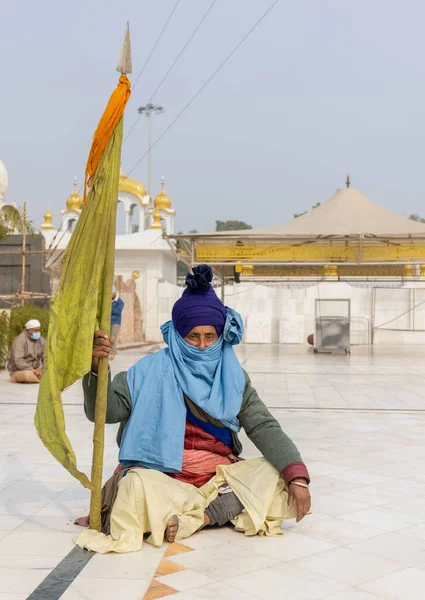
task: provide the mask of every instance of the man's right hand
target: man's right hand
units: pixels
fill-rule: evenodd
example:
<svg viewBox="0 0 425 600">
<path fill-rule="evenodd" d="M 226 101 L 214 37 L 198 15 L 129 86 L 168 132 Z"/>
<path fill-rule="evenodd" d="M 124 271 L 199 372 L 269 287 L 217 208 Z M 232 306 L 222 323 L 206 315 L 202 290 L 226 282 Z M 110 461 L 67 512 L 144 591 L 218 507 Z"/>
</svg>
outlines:
<svg viewBox="0 0 425 600">
<path fill-rule="evenodd" d="M 94 338 L 92 354 L 92 365 L 91 367 L 93 372 L 97 373 L 98 369 L 99 358 L 109 358 L 112 346 L 114 342 L 114 337 L 108 337 L 106 333 L 99 330 L 94 333 Z"/>
</svg>

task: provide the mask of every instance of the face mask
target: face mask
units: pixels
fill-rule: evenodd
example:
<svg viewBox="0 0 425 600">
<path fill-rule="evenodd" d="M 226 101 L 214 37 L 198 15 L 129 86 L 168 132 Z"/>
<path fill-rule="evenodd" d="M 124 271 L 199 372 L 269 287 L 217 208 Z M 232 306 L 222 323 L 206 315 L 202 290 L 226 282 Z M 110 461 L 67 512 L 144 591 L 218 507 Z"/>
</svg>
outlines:
<svg viewBox="0 0 425 600">
<path fill-rule="evenodd" d="M 36 340 L 40 339 L 41 335 L 40 332 L 32 332 L 30 336 L 32 340 Z"/>
</svg>

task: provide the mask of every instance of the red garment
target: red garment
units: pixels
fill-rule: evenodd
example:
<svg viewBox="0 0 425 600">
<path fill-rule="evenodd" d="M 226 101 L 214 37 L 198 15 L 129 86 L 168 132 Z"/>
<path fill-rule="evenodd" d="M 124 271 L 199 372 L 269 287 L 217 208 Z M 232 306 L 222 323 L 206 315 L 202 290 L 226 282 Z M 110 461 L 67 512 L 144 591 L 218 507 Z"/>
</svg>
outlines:
<svg viewBox="0 0 425 600">
<path fill-rule="evenodd" d="M 284 468 L 281 472 L 281 476 L 288 485 L 293 479 L 300 478 L 304 478 L 309 485 L 310 479 L 308 471 L 306 467 L 303 463 L 297 462 L 299 463 L 293 463 Z"/>
<path fill-rule="evenodd" d="M 220 465 L 227 465 L 242 460 L 232 454 L 232 450 L 219 440 L 196 425 L 186 422 L 182 467 L 181 473 L 165 473 L 169 476 L 178 480 L 200 487 L 210 480 L 216 474 L 216 467 Z M 119 464 L 115 470 L 113 475 L 125 468 Z"/>
<path fill-rule="evenodd" d="M 182 469 L 181 473 L 175 473 L 169 474 L 172 478 L 200 487 L 210 480 L 216 474 L 216 467 L 220 465 L 227 465 L 239 460 L 232 453 L 231 449 L 213 436 L 194 424 L 186 422 L 183 457 Z"/>
</svg>

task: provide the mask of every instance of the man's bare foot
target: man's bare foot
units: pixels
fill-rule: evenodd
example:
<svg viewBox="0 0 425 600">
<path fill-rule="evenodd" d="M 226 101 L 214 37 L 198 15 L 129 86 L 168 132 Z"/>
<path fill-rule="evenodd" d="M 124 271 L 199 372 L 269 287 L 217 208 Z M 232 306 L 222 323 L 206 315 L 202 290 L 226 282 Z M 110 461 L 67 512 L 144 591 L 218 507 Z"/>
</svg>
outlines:
<svg viewBox="0 0 425 600">
<path fill-rule="evenodd" d="M 165 536 L 166 540 L 170 543 L 174 543 L 179 527 L 179 522 L 178 517 L 175 515 L 168 520 L 167 527 L 165 532 Z"/>
</svg>

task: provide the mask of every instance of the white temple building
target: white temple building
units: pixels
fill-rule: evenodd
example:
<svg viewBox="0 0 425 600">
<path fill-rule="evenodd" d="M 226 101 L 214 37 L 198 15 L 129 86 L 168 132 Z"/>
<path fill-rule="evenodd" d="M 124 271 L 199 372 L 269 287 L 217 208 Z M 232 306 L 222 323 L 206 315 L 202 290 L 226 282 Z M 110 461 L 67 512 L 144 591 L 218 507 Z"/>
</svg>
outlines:
<svg viewBox="0 0 425 600">
<path fill-rule="evenodd" d="M 128 345 L 146 340 L 155 342 L 161 340 L 160 325 L 169 318 L 173 303 L 179 296 L 182 290 L 176 287 L 176 258 L 168 243 L 163 238 L 163 233 L 173 233 L 176 212 L 166 191 L 163 177 L 160 191 L 153 201 L 142 183 L 121 173 L 119 183 L 118 203 L 123 205 L 125 218 L 124 233 L 116 235 L 115 274 L 114 281 L 118 291 L 125 304 L 122 326 L 120 335 L 121 343 Z M 40 230 L 46 241 L 46 248 L 50 250 L 47 267 L 52 273 L 53 293 L 59 281 L 61 256 L 68 243 L 82 210 L 83 201 L 77 190 L 77 182 L 74 178 L 74 189 L 66 201 L 66 207 L 61 213 L 61 221 L 56 229 L 53 223 L 53 216 L 49 208 L 46 212 Z"/>
<path fill-rule="evenodd" d="M 8 183 L 8 176 L 6 168 L 3 162 L 0 159 L 0 210 L 4 205 L 5 204 L 4 199 L 7 191 Z"/>
</svg>

